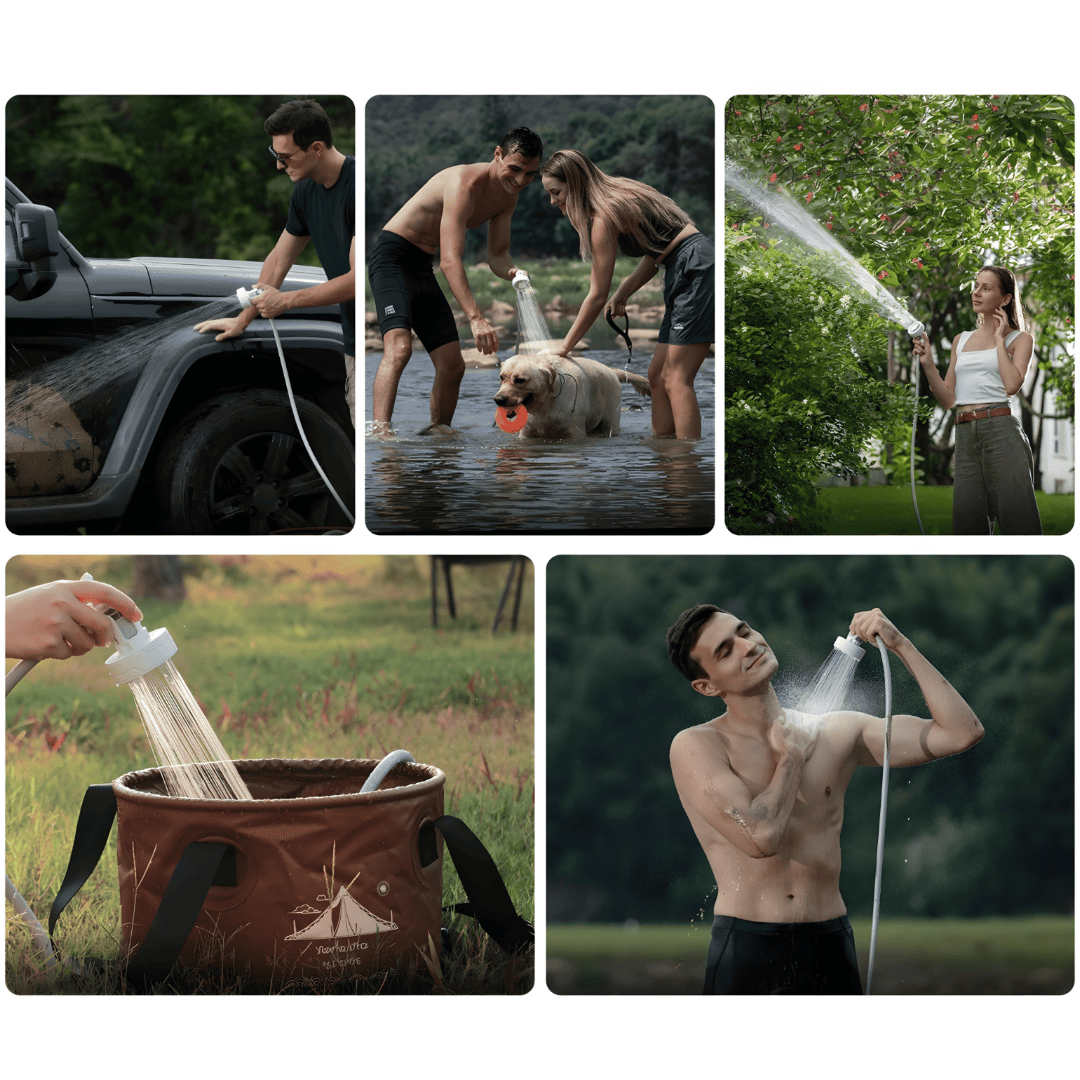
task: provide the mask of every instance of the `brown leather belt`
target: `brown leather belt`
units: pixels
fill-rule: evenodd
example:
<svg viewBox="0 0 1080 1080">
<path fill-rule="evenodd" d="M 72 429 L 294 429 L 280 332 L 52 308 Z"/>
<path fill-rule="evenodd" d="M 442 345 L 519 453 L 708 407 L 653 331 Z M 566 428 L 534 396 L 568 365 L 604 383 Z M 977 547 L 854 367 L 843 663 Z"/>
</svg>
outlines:
<svg viewBox="0 0 1080 1080">
<path fill-rule="evenodd" d="M 1000 407 L 998 408 L 984 409 L 975 411 L 961 412 L 957 414 L 956 423 L 959 424 L 983 418 L 1011 415 L 1012 410 L 1007 407 Z"/>
</svg>

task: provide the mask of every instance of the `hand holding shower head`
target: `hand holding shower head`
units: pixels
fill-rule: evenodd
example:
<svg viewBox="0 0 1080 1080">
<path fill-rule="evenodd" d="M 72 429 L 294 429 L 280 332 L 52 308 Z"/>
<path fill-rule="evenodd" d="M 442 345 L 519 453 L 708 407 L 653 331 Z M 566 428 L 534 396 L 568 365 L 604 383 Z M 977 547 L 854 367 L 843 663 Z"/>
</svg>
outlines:
<svg viewBox="0 0 1080 1080">
<path fill-rule="evenodd" d="M 236 295 L 242 309 L 246 309 L 251 307 L 253 299 L 261 295 L 263 290 L 253 286 L 250 290 L 241 287 L 236 290 Z"/>
<path fill-rule="evenodd" d="M 166 628 L 161 628 L 149 633 L 139 621 L 134 623 L 114 612 L 109 612 L 113 618 L 117 651 L 106 660 L 106 665 L 118 687 L 150 672 L 171 658 L 177 651 L 177 647 Z"/>
</svg>

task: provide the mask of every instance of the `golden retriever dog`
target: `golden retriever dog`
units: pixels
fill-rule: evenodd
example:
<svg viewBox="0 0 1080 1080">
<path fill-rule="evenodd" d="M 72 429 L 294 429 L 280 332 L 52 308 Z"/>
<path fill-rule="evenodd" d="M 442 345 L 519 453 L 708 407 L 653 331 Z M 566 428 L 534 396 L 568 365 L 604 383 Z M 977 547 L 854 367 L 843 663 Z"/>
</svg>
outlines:
<svg viewBox="0 0 1080 1080">
<path fill-rule="evenodd" d="M 519 354 L 503 362 L 500 371 L 500 389 L 494 400 L 498 406 L 508 409 L 523 405 L 529 415 L 519 437 L 556 439 L 614 435 L 620 432 L 621 383 L 628 381 L 642 396 L 651 396 L 647 379 L 587 358 L 567 359 L 550 352 Z"/>
</svg>

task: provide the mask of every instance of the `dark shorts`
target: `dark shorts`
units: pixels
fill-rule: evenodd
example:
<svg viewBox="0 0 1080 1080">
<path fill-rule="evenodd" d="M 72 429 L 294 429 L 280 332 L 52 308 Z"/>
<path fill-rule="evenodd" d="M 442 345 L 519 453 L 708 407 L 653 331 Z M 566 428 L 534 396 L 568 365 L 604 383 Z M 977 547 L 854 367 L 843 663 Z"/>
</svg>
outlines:
<svg viewBox="0 0 1080 1080">
<path fill-rule="evenodd" d="M 726 916 L 715 916 L 712 927 L 704 994 L 791 994 L 822 995 L 863 993 L 858 967 L 853 933 L 847 916 L 819 922 L 781 924 L 754 922 Z"/>
<path fill-rule="evenodd" d="M 715 338 L 715 248 L 712 240 L 699 231 L 684 239 L 665 260 L 664 300 L 665 313 L 658 339 L 661 344 L 681 345 L 713 342 Z"/>
<path fill-rule="evenodd" d="M 973 420 L 955 426 L 954 488 L 953 495 L 953 533 L 957 535 L 989 535 L 997 520 L 999 532 L 1004 535 L 1038 535 L 1042 532 L 1040 516 L 1033 488 L 1033 459 L 1031 447 L 1017 418 L 1012 414 Z M 1008 401 L 994 403 L 992 407 L 1008 407 Z"/>
<path fill-rule="evenodd" d="M 368 274 L 374 298 L 381 334 L 385 335 L 391 329 L 402 328 L 414 331 L 428 353 L 444 345 L 458 340 L 458 331 L 451 308 L 435 277 L 433 266 L 434 257 L 401 236 L 384 230 L 380 234 L 368 259 Z"/>
</svg>

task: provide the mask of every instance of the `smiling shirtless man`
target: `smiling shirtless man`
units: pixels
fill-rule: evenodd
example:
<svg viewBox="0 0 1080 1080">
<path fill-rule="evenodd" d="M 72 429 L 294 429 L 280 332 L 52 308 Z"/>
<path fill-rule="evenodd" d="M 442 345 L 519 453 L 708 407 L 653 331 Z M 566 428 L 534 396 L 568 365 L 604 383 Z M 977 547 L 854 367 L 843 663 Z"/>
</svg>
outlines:
<svg viewBox="0 0 1080 1080">
<path fill-rule="evenodd" d="M 510 281 L 517 271 L 509 256 L 511 221 L 520 191 L 536 177 L 542 153 L 542 140 L 527 128 L 517 127 L 503 137 L 490 162 L 455 166 L 437 173 L 386 223 L 369 257 L 369 276 L 385 349 L 373 385 L 373 433 L 388 436 L 400 377 L 411 356 L 413 329 L 430 357 L 436 371 L 430 399 L 431 426 L 422 433 L 448 429 L 456 407 L 460 384 L 465 368 L 453 313 L 434 276 L 433 258 L 437 249 L 440 254 L 440 267 L 453 294 L 470 323 L 477 347 L 483 354 L 494 354 L 498 348 L 497 333 L 482 315 L 468 282 L 463 262 L 466 230 L 488 223 L 488 265 L 495 275 Z"/>
<path fill-rule="evenodd" d="M 725 714 L 676 735 L 670 750 L 671 767 L 680 799 L 712 868 L 718 887 L 704 992 L 734 994 L 827 994 L 862 993 L 853 936 L 839 888 L 844 793 L 856 767 L 883 765 L 885 721 L 859 712 L 837 712 L 812 723 L 785 713 L 771 684 L 779 663 L 764 638 L 739 618 L 713 605 L 697 605 L 682 614 L 666 635 L 670 659 L 698 693 L 725 700 Z M 962 697 L 878 609 L 855 614 L 849 629 L 865 642 L 880 640 L 901 659 L 918 683 L 933 720 L 898 714 L 893 716 L 890 767 L 913 766 L 961 752 L 981 740 L 984 728 Z"/>
</svg>

